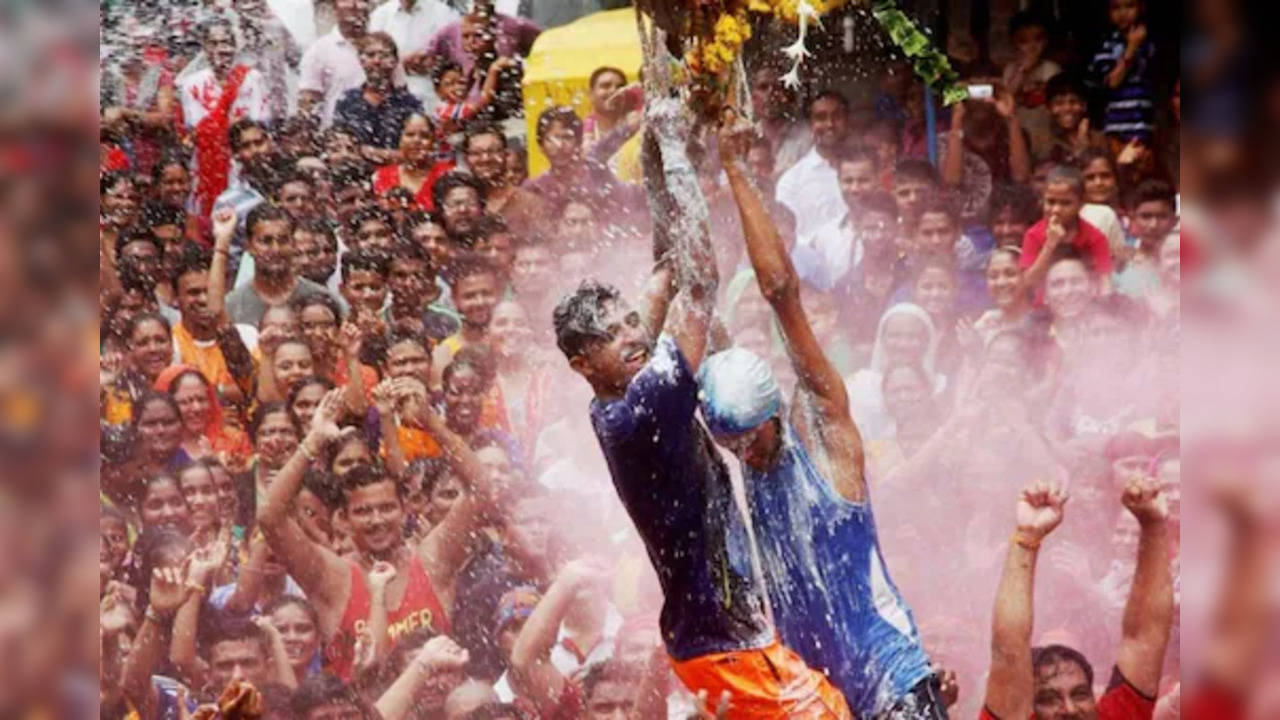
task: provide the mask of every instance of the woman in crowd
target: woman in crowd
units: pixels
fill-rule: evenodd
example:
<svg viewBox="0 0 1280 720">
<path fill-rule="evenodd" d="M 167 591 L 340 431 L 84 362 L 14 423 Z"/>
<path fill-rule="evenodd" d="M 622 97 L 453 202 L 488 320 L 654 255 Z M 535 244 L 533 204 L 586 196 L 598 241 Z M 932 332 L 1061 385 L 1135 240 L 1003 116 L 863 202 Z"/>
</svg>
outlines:
<svg viewBox="0 0 1280 720">
<path fill-rule="evenodd" d="M 333 383 L 320 377 L 311 376 L 298 381 L 291 389 L 286 400 L 286 405 L 297 427 L 310 427 L 315 412 L 320 402 L 328 391 L 333 389 Z"/>
<path fill-rule="evenodd" d="M 215 391 L 200 371 L 189 365 L 175 365 L 164 370 L 156 379 L 155 390 L 171 394 L 177 404 L 182 415 L 183 427 L 182 450 L 187 459 L 221 456 L 247 459 L 252 449 L 247 437 L 240 431 L 224 424 L 223 409 Z"/>
<path fill-rule="evenodd" d="M 1020 248 L 1000 246 L 991 253 L 985 270 L 988 293 L 994 307 L 981 315 L 972 327 L 984 342 L 989 340 L 996 332 L 1022 324 L 1031 312 L 1032 306 L 1022 278 L 1023 272 L 1019 266 Z"/>
<path fill-rule="evenodd" d="M 134 407 L 141 396 L 151 391 L 161 372 L 169 365 L 173 358 L 173 344 L 170 324 L 163 316 L 152 313 L 144 313 L 133 316 L 124 335 L 127 340 L 124 368 L 102 391 L 102 420 L 110 425 L 128 423 L 135 413 Z"/>
<path fill-rule="evenodd" d="M 393 188 L 402 188 L 412 193 L 418 209 L 428 212 L 435 211 L 433 192 L 435 181 L 454 169 L 457 164 L 452 160 L 440 160 L 435 151 L 436 128 L 428 116 L 420 111 L 407 116 L 399 136 L 399 152 L 397 161 L 380 167 L 373 176 L 373 191 L 380 197 Z"/>
<path fill-rule="evenodd" d="M 913 302 L 927 312 L 938 331 L 938 339 L 935 351 L 934 362 L 938 372 L 949 377 L 956 376 L 963 358 L 963 350 L 958 325 L 963 323 L 967 334 L 968 321 L 959 319 L 956 304 L 958 288 L 954 262 L 947 256 L 926 258 L 917 265 L 917 270 L 912 289 Z"/>
<path fill-rule="evenodd" d="M 263 614 L 280 633 L 291 669 L 299 683 L 311 676 L 321 672 L 322 662 L 319 623 L 315 608 L 303 598 L 295 595 L 282 595 L 264 609 Z"/>
<path fill-rule="evenodd" d="M 140 493 L 136 505 L 136 515 L 140 529 L 144 532 L 157 528 L 170 528 L 188 536 L 191 532 L 192 528 L 190 509 L 178 481 L 171 474 L 157 474 L 145 477 L 142 481 Z"/>
<path fill-rule="evenodd" d="M 942 393 L 946 388 L 947 378 L 936 371 L 935 362 L 938 333 L 930 316 L 922 307 L 908 303 L 898 303 L 885 312 L 880 321 L 869 367 L 858 371 L 846 379 L 852 414 L 864 438 L 868 440 L 877 439 L 889 431 L 891 421 L 884 403 L 884 372 L 890 365 L 918 363 L 923 367 L 934 395 Z"/>
<path fill-rule="evenodd" d="M 495 306 L 489 330 L 496 365 L 495 400 L 502 415 L 500 426 L 518 429 L 520 447 L 531 449 L 544 423 L 544 407 L 546 395 L 549 391 L 550 375 L 546 360 L 535 342 L 527 313 L 519 303 L 508 299 Z"/>
</svg>

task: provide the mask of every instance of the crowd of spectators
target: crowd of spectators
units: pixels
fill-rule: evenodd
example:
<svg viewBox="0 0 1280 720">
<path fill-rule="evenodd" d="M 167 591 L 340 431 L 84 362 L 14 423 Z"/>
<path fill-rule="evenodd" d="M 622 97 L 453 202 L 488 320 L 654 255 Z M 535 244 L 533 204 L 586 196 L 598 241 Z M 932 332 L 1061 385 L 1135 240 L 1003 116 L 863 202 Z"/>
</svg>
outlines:
<svg viewBox="0 0 1280 720">
<path fill-rule="evenodd" d="M 443 0 L 222 1 L 104 5 L 100 181 L 102 718 L 178 718 L 210 703 L 268 718 L 684 718 L 702 711 L 670 675 L 657 626 L 661 596 L 639 540 L 617 501 L 587 417 L 588 391 L 558 356 L 550 324 L 555 301 L 590 276 L 639 293 L 652 267 L 650 216 L 637 158 L 645 98 L 631 68 L 587 68 L 589 116 L 563 106 L 525 109 L 521 73 L 542 26 L 584 3 L 505 3 L 474 9 Z M 1003 69 L 969 71 L 970 100 L 935 109 L 907 64 L 889 58 L 871 93 L 824 86 L 819 72 L 797 91 L 784 86 L 777 51 L 748 54 L 746 83 L 759 130 L 747 161 L 791 252 L 808 316 L 848 388 L 887 566 L 914 612 L 931 658 L 948 677 L 956 716 L 998 715 L 991 688 L 1030 661 L 1039 719 L 1095 707 L 1101 717 L 1147 717 L 1178 680 L 1179 297 L 1178 85 L 1159 87 L 1141 1 L 1110 0 L 1111 34 L 1084 55 L 1060 53 L 1052 19 L 1022 12 L 1009 25 L 1015 56 Z M 784 385 L 795 377 L 744 253 L 739 218 L 709 140 L 693 149 L 722 277 L 718 323 L 732 341 L 770 360 Z M 1126 494 L 1137 476 L 1158 490 L 1168 509 Z M 529 178 L 529 145 L 536 144 L 550 168 Z M 1015 574 L 1040 555 L 1036 585 Z"/>
</svg>

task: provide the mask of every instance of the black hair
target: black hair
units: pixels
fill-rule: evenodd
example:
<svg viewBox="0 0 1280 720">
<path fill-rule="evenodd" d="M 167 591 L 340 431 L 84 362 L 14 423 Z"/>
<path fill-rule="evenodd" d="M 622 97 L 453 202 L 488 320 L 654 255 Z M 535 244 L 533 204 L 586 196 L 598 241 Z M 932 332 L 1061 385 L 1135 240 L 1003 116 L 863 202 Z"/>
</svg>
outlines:
<svg viewBox="0 0 1280 720">
<path fill-rule="evenodd" d="M 243 134 L 249 130 L 256 129 L 261 131 L 270 138 L 270 132 L 264 123 L 258 121 L 248 117 L 244 117 L 232 124 L 228 130 L 228 139 L 229 145 L 233 152 L 239 149 Z"/>
<path fill-rule="evenodd" d="M 163 316 L 157 313 L 149 312 L 144 313 L 140 313 L 132 317 L 125 331 L 125 338 L 129 339 L 141 324 L 144 322 L 152 321 L 157 322 L 163 326 L 168 334 L 172 335 L 172 327 L 168 320 Z"/>
<path fill-rule="evenodd" d="M 211 267 L 212 254 L 200 246 L 193 243 L 184 243 L 172 271 L 169 279 L 176 291 L 179 279 L 185 275 L 192 273 L 207 273 Z"/>
<path fill-rule="evenodd" d="M 392 246 L 388 260 L 388 272 L 390 272 L 390 265 L 398 260 L 407 260 L 426 263 L 433 274 L 434 272 L 434 263 L 427 252 L 421 245 L 403 237 L 398 237 Z"/>
<path fill-rule="evenodd" d="M 841 106 L 846 115 L 850 113 L 851 109 L 851 105 L 848 99 L 841 93 L 833 89 L 828 88 L 818 92 L 805 103 L 804 110 L 804 116 L 807 118 L 811 115 L 813 107 L 818 101 L 826 99 L 834 101 Z"/>
<path fill-rule="evenodd" d="M 491 275 L 497 278 L 500 273 L 486 257 L 473 253 L 465 253 L 455 258 L 450 264 L 445 275 L 447 281 L 451 287 L 456 287 L 461 280 L 470 277 L 481 275 Z"/>
<path fill-rule="evenodd" d="M 940 196 L 936 196 L 925 201 L 922 205 L 918 214 L 921 218 L 927 214 L 944 214 L 954 226 L 957 232 L 961 231 L 960 217 L 960 213 L 954 204 L 948 198 Z"/>
<path fill-rule="evenodd" d="M 587 667 L 581 681 L 583 701 L 588 701 L 598 685 L 607 681 L 617 682 L 629 685 L 637 685 L 642 679 L 644 674 L 641 668 L 616 658 L 610 658 Z"/>
<path fill-rule="evenodd" d="M 625 72 L 618 68 L 613 66 L 601 66 L 592 71 L 589 77 L 588 87 L 593 88 L 599 78 L 603 75 L 609 73 L 615 74 L 622 78 L 622 82 L 626 84 L 626 76 Z"/>
<path fill-rule="evenodd" d="M 594 280 L 586 280 L 573 292 L 563 297 L 553 311 L 553 322 L 557 345 L 567 358 L 571 359 L 580 355 L 591 345 L 605 339 L 607 335 L 600 322 L 606 303 L 617 303 L 622 298 L 617 288 Z"/>
<path fill-rule="evenodd" d="M 485 213 L 478 222 L 475 233 L 476 238 L 486 238 L 496 234 L 511 232 L 509 225 L 503 216 L 493 213 Z"/>
<path fill-rule="evenodd" d="M 273 204 L 264 202 L 259 204 L 250 210 L 245 220 L 245 232 L 247 237 L 252 238 L 253 232 L 256 226 L 264 222 L 281 221 L 287 223 L 290 237 L 295 227 L 295 222 L 292 216 L 283 208 Z"/>
<path fill-rule="evenodd" d="M 336 322 L 340 325 L 344 318 L 341 307 L 335 299 L 327 293 L 306 293 L 290 301 L 289 306 L 299 317 L 305 309 L 321 304 L 333 314 Z"/>
<path fill-rule="evenodd" d="M 215 609 L 201 619 L 204 632 L 200 633 L 200 644 L 202 657 L 208 658 L 214 646 L 222 642 L 237 641 L 253 641 L 259 646 L 264 662 L 270 659 L 270 642 L 265 632 L 248 618 Z"/>
<path fill-rule="evenodd" d="M 399 58 L 399 49 L 394 38 L 388 33 L 381 31 L 373 31 L 366 34 L 357 42 L 357 50 L 362 53 L 369 44 L 380 44 L 390 49 L 394 57 Z"/>
<path fill-rule="evenodd" d="M 1060 164 L 1051 169 L 1046 178 L 1046 186 L 1056 184 L 1068 185 L 1077 196 L 1083 199 L 1084 191 L 1084 182 L 1082 173 L 1076 166 Z"/>
<path fill-rule="evenodd" d="M 124 248 L 130 244 L 137 242 L 149 243 L 156 247 L 158 252 L 161 248 L 161 242 L 146 228 L 135 226 L 120 231 L 115 240 L 115 249 L 117 257 L 120 258 Z"/>
<path fill-rule="evenodd" d="M 471 140 L 476 137 L 483 135 L 493 135 L 500 138 L 504 151 L 508 145 L 508 141 L 506 136 L 500 127 L 493 123 L 478 123 L 468 126 L 465 132 L 462 147 L 464 153 L 468 151 Z"/>
<path fill-rule="evenodd" d="M 460 720 L 525 720 L 526 716 L 518 707 L 510 703 L 495 702 L 486 703 L 462 716 Z"/>
<path fill-rule="evenodd" d="M 235 36 L 234 25 L 227 16 L 219 15 L 213 15 L 199 24 L 197 32 L 201 43 L 207 42 L 211 33 L 216 29 L 220 27 L 226 29 L 234 40 Z"/>
<path fill-rule="evenodd" d="M 1108 164 L 1113 172 L 1118 170 L 1116 162 L 1107 149 L 1099 147 L 1089 147 L 1078 155 L 1073 165 L 1082 171 L 1095 160 L 1105 160 Z"/>
<path fill-rule="evenodd" d="M 328 178 L 334 192 L 342 188 L 357 185 L 368 190 L 370 186 L 370 171 L 367 165 L 360 161 L 347 160 L 330 165 Z M 336 125 L 330 132 L 337 130 Z M 352 131 L 346 130 L 349 135 Z"/>
<path fill-rule="evenodd" d="M 192 551 L 192 542 L 187 535 L 167 526 L 144 528 L 133 544 L 132 553 L 138 560 L 138 573 L 136 577 L 138 591 L 136 608 L 140 611 L 148 605 L 151 579 L 154 570 L 160 566 L 161 554 L 176 550 L 179 561 Z"/>
<path fill-rule="evenodd" d="M 256 442 L 256 437 L 261 426 L 268 416 L 279 413 L 284 415 L 289 421 L 295 432 L 300 434 L 299 429 L 292 415 L 285 404 L 280 402 L 266 402 L 258 405 L 252 414 L 248 426 L 250 439 Z"/>
<path fill-rule="evenodd" d="M 447 73 L 456 71 L 460 73 L 464 70 L 459 64 L 450 60 L 446 60 L 438 64 L 432 74 L 432 79 L 433 87 L 438 87 Z"/>
<path fill-rule="evenodd" d="M 1062 72 L 1047 80 L 1045 88 L 1045 103 L 1051 103 L 1060 96 L 1071 94 L 1075 95 L 1087 104 L 1088 98 L 1087 87 L 1082 79 L 1073 73 Z"/>
<path fill-rule="evenodd" d="M 1048 646 L 1036 647 L 1031 649 L 1033 672 L 1033 677 L 1042 668 L 1065 662 L 1073 663 L 1079 666 L 1084 674 L 1087 685 L 1092 689 L 1094 678 L 1093 667 L 1082 653 L 1070 647 L 1058 644 L 1053 644 Z"/>
<path fill-rule="evenodd" d="M 1078 262 L 1083 265 L 1087 273 L 1092 276 L 1097 273 L 1091 256 L 1072 244 L 1066 243 L 1058 246 L 1052 253 L 1048 267 L 1051 268 L 1061 262 L 1068 261 L 1073 261 Z"/>
<path fill-rule="evenodd" d="M 344 255 L 341 262 L 341 279 L 344 284 L 350 282 L 351 274 L 358 271 L 373 272 L 385 281 L 388 274 L 388 255 L 382 251 L 351 251 Z"/>
<path fill-rule="evenodd" d="M 127 181 L 133 184 L 133 178 L 129 173 L 121 171 L 108 171 L 100 174 L 100 195 L 104 195 L 123 181 Z"/>
<path fill-rule="evenodd" d="M 993 219 L 1002 211 L 1006 209 L 1010 210 L 1015 221 L 1029 225 L 1035 223 L 1043 212 L 1032 188 L 1020 183 L 1001 183 L 994 186 L 990 197 L 988 216 Z"/>
<path fill-rule="evenodd" d="M 343 503 L 342 491 L 338 485 L 340 481 L 325 469 L 310 467 L 306 471 L 303 478 L 302 487 L 317 497 L 324 505 L 327 511 L 331 513 L 341 508 Z"/>
<path fill-rule="evenodd" d="M 583 135 L 583 123 L 571 107 L 561 105 L 550 107 L 542 111 L 537 120 L 535 131 L 536 140 L 541 144 L 553 124 L 559 123 L 570 129 L 574 134 L 577 141 L 581 142 Z"/>
<path fill-rule="evenodd" d="M 1015 13 L 1011 18 L 1008 25 L 1008 33 L 1011 36 L 1023 29 L 1031 27 L 1042 27 L 1047 33 L 1050 27 L 1049 23 L 1046 18 L 1042 15 L 1033 11 L 1025 10 Z"/>
<path fill-rule="evenodd" d="M 916 159 L 908 159 L 897 162 L 894 171 L 894 183 L 907 179 L 923 181 L 936 188 L 941 182 L 937 169 L 926 160 Z"/>
<path fill-rule="evenodd" d="M 313 190 L 315 186 L 314 180 L 308 173 L 295 169 L 280 173 L 275 180 L 270 192 L 273 198 L 278 199 L 285 185 L 296 183 L 303 183 Z"/>
<path fill-rule="evenodd" d="M 309 376 L 298 381 L 289 389 L 285 404 L 288 413 L 295 427 L 302 428 L 302 423 L 296 414 L 293 408 L 298 396 L 302 390 L 310 386 L 319 385 L 327 391 L 332 390 L 335 386 L 333 382 L 326 378 L 315 376 Z"/>
<path fill-rule="evenodd" d="M 152 167 L 152 179 L 158 184 L 165 168 L 175 165 L 182 167 L 190 176 L 190 159 L 185 151 L 179 146 L 174 145 L 165 148 L 161 155 Z"/>
<path fill-rule="evenodd" d="M 863 146 L 854 144 L 849 144 L 842 148 L 837 155 L 837 169 L 840 164 L 866 162 L 871 164 L 873 170 L 879 170 L 879 159 L 875 153 Z"/>
<path fill-rule="evenodd" d="M 181 417 L 180 410 L 176 402 L 170 394 L 156 390 L 149 389 L 142 394 L 133 404 L 133 411 L 130 425 L 137 426 L 143 413 L 143 409 L 148 405 L 157 402 L 165 405 L 174 412 L 175 416 Z"/>
<path fill-rule="evenodd" d="M 343 504 L 347 502 L 351 493 L 361 488 L 385 482 L 392 482 L 395 486 L 397 498 L 402 499 L 404 494 L 403 485 L 395 480 L 380 463 L 376 462 L 360 462 L 351 467 L 345 474 L 338 478 Z"/>
<path fill-rule="evenodd" d="M 336 248 L 336 240 L 335 229 L 333 225 L 330 221 L 323 219 L 305 219 L 297 223 L 295 227 L 295 232 L 300 230 L 305 231 L 317 236 L 322 237 Z"/>
<path fill-rule="evenodd" d="M 455 375 L 464 369 L 472 369 L 479 377 L 486 391 L 496 379 L 496 367 L 490 352 L 485 345 L 468 345 L 459 350 L 447 365 L 442 372 L 442 385 L 447 386 Z"/>
<path fill-rule="evenodd" d="M 421 486 L 421 492 L 428 498 L 442 479 L 449 476 L 452 471 L 450 463 L 442 457 L 421 457 L 410 462 L 403 473 L 402 482 L 406 481 L 414 475 L 420 473 L 422 477 Z"/>
<path fill-rule="evenodd" d="M 1139 183 L 1128 195 L 1128 207 L 1133 210 L 1143 203 L 1152 202 L 1162 202 L 1168 204 L 1172 210 L 1177 208 L 1175 189 L 1167 182 L 1160 179 L 1147 179 Z"/>
<path fill-rule="evenodd" d="M 181 208 L 168 205 L 162 203 L 154 202 L 144 206 L 141 216 L 141 224 L 148 229 L 170 225 L 174 225 L 180 228 L 185 226 L 187 217 L 186 212 Z"/>
<path fill-rule="evenodd" d="M 432 189 L 433 200 L 437 208 L 443 208 L 444 200 L 451 191 L 460 187 L 470 187 L 476 192 L 479 199 L 483 199 L 485 195 L 485 188 L 483 182 L 470 173 L 458 171 L 452 171 L 437 180 Z"/>
<path fill-rule="evenodd" d="M 323 706 L 338 703 L 348 704 L 358 709 L 364 720 L 373 720 L 379 717 L 359 695 L 353 687 L 328 672 L 321 672 L 304 679 L 293 692 L 289 704 L 293 715 L 300 720 L 305 720 L 312 711 Z"/>
<path fill-rule="evenodd" d="M 435 348 L 430 337 L 423 333 L 410 332 L 402 330 L 394 330 L 388 334 L 376 339 L 374 345 L 376 349 L 375 356 L 379 370 L 385 372 L 388 359 L 389 351 L 397 345 L 408 342 L 421 346 L 429 357 Z"/>
<path fill-rule="evenodd" d="M 397 228 L 393 218 L 388 212 L 377 206 L 371 206 L 363 209 L 353 214 L 348 224 L 349 228 L 354 232 L 361 224 L 372 221 L 377 221 L 382 223 L 394 231 Z"/>
<path fill-rule="evenodd" d="M 306 598 L 296 595 L 288 594 L 283 594 L 267 606 L 260 615 L 265 616 L 269 616 L 279 609 L 286 606 L 295 605 L 302 608 L 310 618 L 318 634 L 320 627 L 318 613 L 313 604 L 309 602 Z"/>
</svg>

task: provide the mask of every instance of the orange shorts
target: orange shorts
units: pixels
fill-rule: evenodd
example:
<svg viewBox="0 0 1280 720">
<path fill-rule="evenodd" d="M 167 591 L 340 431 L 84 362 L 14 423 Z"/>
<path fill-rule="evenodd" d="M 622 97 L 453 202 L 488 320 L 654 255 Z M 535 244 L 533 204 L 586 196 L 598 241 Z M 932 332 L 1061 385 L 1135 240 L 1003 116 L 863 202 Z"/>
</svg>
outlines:
<svg viewBox="0 0 1280 720">
<path fill-rule="evenodd" d="M 728 691 L 731 697 L 730 718 L 830 720 L 851 720 L 853 716 L 841 692 L 834 688 L 823 674 L 807 666 L 796 653 L 776 641 L 764 648 L 707 655 L 686 661 L 672 661 L 674 672 L 693 694 L 706 689 L 708 704 L 713 708 L 723 692 Z"/>
</svg>

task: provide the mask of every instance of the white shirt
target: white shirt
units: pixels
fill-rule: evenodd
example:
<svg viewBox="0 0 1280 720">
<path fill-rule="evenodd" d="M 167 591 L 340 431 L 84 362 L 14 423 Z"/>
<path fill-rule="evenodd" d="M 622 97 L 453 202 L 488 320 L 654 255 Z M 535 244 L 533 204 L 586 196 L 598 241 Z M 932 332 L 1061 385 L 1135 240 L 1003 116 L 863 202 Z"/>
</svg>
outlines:
<svg viewBox="0 0 1280 720">
<path fill-rule="evenodd" d="M 855 235 L 850 214 L 846 206 L 842 214 L 818 227 L 812 235 L 797 238 L 797 247 L 811 248 L 822 260 L 821 277 L 807 278 L 810 282 L 829 289 L 834 282 L 845 276 L 853 268 L 860 264 L 863 254 L 863 244 Z"/>
<path fill-rule="evenodd" d="M 369 23 L 369 32 L 386 32 L 395 40 L 401 60 L 411 54 L 424 51 L 431 37 L 440 29 L 461 17 L 455 10 L 440 0 L 415 0 L 411 9 L 405 10 L 403 0 L 388 0 L 371 12 Z M 425 76 L 407 75 L 407 86 L 410 92 L 423 101 L 425 110 L 431 112 L 439 102 L 429 78 Z"/>
<path fill-rule="evenodd" d="M 266 5 L 282 22 L 300 48 L 305 52 L 315 41 L 317 37 L 315 15 L 313 5 L 309 0 L 267 0 Z"/>
<path fill-rule="evenodd" d="M 840 189 L 837 170 L 819 155 L 815 146 L 779 179 L 776 191 L 776 199 L 785 205 L 794 213 L 797 225 L 796 234 L 801 237 L 815 233 L 819 227 L 837 218 L 847 209 Z"/>
<path fill-rule="evenodd" d="M 322 93 L 324 97 L 321 118 L 322 127 L 327 128 L 331 125 L 336 104 L 347 90 L 358 87 L 365 82 L 365 74 L 360 64 L 357 51 L 353 43 L 344 37 L 336 26 L 331 31 L 318 39 L 304 53 L 299 66 L 299 91 L 312 91 Z"/>
<path fill-rule="evenodd" d="M 189 75 L 180 82 L 180 99 L 185 123 L 188 128 L 195 128 L 217 105 L 222 93 L 223 82 L 216 79 L 212 69 L 206 68 Z M 244 117 L 265 121 L 270 119 L 266 89 L 263 77 L 258 71 L 251 69 L 246 76 L 231 107 L 230 116 L 231 124 Z"/>
</svg>

